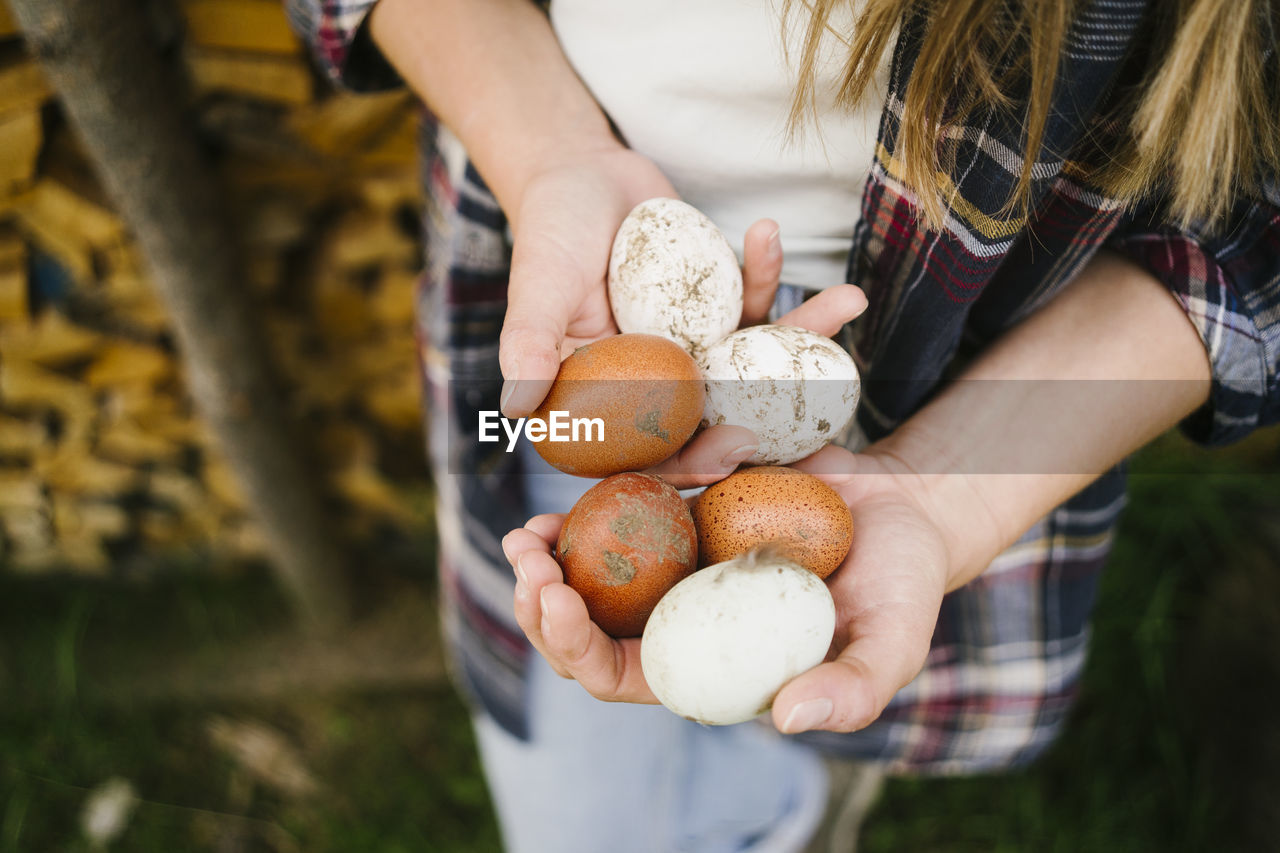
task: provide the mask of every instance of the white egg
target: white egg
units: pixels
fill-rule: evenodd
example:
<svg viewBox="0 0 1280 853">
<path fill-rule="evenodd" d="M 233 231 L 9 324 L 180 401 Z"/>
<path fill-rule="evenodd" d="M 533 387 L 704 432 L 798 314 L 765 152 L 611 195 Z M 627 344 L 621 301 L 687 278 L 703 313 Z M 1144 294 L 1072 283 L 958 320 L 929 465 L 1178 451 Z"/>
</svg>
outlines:
<svg viewBox="0 0 1280 853">
<path fill-rule="evenodd" d="M 860 385 L 858 370 L 851 356 L 832 340 L 805 329 L 779 325 L 763 325 L 744 328 L 713 344 L 698 360 L 707 386 L 704 419 L 708 425 L 728 424 L 744 426 L 754 431 L 761 443 L 748 463 L 769 465 L 788 464 L 812 454 L 840 435 L 851 422 L 859 399 Z"/>
<path fill-rule="evenodd" d="M 608 290 L 612 312 L 620 331 L 656 334 L 676 341 L 694 356 L 738 327 L 743 306 L 743 285 L 739 263 L 727 240 L 710 219 L 693 207 L 676 199 L 658 198 L 642 202 L 623 221 L 613 243 L 608 274 Z"/>
<path fill-rule="evenodd" d="M 822 662 L 832 641 L 835 625 L 835 604 L 825 584 L 809 571 L 776 556 L 750 554 L 711 566 L 684 578 L 661 599 L 646 624 L 641 643 L 641 664 L 648 684 L 662 704 L 679 715 L 707 725 L 725 725 L 747 721 L 769 709 L 778 691 L 790 680 Z"/>
</svg>

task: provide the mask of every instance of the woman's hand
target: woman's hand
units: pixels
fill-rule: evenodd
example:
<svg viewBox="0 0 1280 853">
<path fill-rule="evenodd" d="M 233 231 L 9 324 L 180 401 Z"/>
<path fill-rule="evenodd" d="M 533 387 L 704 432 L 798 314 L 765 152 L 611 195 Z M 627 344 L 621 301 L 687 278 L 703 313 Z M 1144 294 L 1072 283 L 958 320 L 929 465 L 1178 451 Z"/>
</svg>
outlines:
<svg viewBox="0 0 1280 853">
<path fill-rule="evenodd" d="M 893 459 L 870 453 L 857 455 L 830 446 L 795 466 L 822 478 L 838 492 L 851 509 L 855 534 L 851 554 L 827 583 L 836 603 L 837 625 L 832 658 L 790 682 L 780 692 L 772 708 L 773 721 L 780 731 L 790 733 L 817 728 L 849 732 L 866 726 L 877 717 L 894 694 L 920 671 L 925 661 L 948 578 L 947 550 L 942 532 L 919 489 L 919 480 Z M 640 669 L 640 639 L 614 640 L 589 620 L 583 599 L 565 584 L 552 552 L 565 516 L 543 514 L 507 536 L 502 545 L 516 573 L 515 616 L 531 642 L 561 676 L 578 680 L 591 694 L 604 701 L 656 703 Z"/>
<path fill-rule="evenodd" d="M 612 243 L 619 225 L 636 204 L 653 197 L 677 197 L 674 188 L 650 160 L 618 144 L 547 167 L 533 176 L 522 192 L 517 208 L 510 217 L 514 238 L 508 305 L 500 340 L 500 360 L 505 381 L 500 408 L 509 418 L 527 415 L 541 403 L 559 368 L 561 360 L 578 347 L 618 332 L 612 317 L 605 284 Z"/>
<path fill-rule="evenodd" d="M 858 455 L 830 445 L 794 467 L 817 476 L 837 491 L 851 511 L 854 535 L 851 550 L 843 565 L 826 580 L 836 605 L 836 631 L 833 643 L 834 657 L 785 684 L 773 703 L 772 718 L 778 730 L 789 734 L 817 728 L 848 733 L 866 727 L 878 717 L 894 694 L 917 675 L 925 663 L 941 604 L 951 578 L 947 532 L 935 514 L 923 481 L 893 456 L 879 454 L 875 446 Z"/>
<path fill-rule="evenodd" d="M 548 168 L 530 181 L 511 220 L 515 239 L 507 310 L 500 341 L 500 359 L 505 379 L 500 408 L 507 417 L 527 415 L 540 404 L 557 374 L 561 360 L 578 347 L 618 332 L 609 305 L 606 277 L 613 238 L 624 217 L 640 202 L 655 197 L 676 197 L 675 190 L 652 162 L 624 147 L 606 147 L 593 154 Z M 698 434 L 677 456 L 654 471 L 668 478 L 682 472 L 701 472 L 682 481 L 688 486 L 704 485 L 722 478 L 755 452 L 756 438 L 744 428 L 715 427 Z M 775 295 L 783 263 L 778 223 L 764 218 L 747 229 L 743 249 L 744 305 L 740 325 L 764 322 Z M 823 290 L 779 321 L 831 336 L 866 308 L 866 298 L 858 288 L 847 284 Z"/>
<path fill-rule="evenodd" d="M 561 361 L 576 348 L 618 332 L 611 313 L 605 281 L 614 236 L 626 215 L 640 202 L 654 197 L 678 197 L 673 187 L 652 161 L 628 149 L 610 145 L 584 156 L 580 154 L 537 173 L 525 187 L 511 220 L 514 243 L 507 309 L 500 341 L 500 361 L 505 381 L 501 402 L 502 412 L 509 417 L 525 416 L 540 404 L 556 375 Z M 764 322 L 775 294 L 783 261 L 777 222 L 765 218 L 753 224 L 745 235 L 743 251 L 744 306 L 741 325 Z M 865 299 L 855 287 L 845 285 L 824 291 L 799 310 L 790 322 L 830 335 L 865 307 Z"/>
</svg>

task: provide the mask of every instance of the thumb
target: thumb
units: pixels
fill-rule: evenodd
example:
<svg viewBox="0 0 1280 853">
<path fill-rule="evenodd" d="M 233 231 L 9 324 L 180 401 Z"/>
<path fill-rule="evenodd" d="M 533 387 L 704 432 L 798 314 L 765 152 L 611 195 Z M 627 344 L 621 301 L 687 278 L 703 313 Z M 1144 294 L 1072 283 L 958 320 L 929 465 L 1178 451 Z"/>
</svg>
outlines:
<svg viewBox="0 0 1280 853">
<path fill-rule="evenodd" d="M 813 729 L 849 732 L 864 728 L 877 718 L 897 692 L 915 678 L 926 663 L 946 586 L 945 549 L 936 533 L 920 520 L 915 509 L 895 501 L 866 501 L 853 504 L 856 538 L 849 560 L 827 581 L 836 601 L 837 622 L 836 645 L 843 648 L 835 658 L 800 675 L 783 687 L 774 701 L 773 718 L 778 729 L 787 734 Z"/>
<path fill-rule="evenodd" d="M 504 379 L 500 407 L 505 416 L 517 417 L 529 414 L 541 403 L 559 371 L 561 347 L 568 325 L 577 302 L 571 295 L 581 290 L 581 271 L 565 255 L 546 247 L 530 248 L 518 243 L 513 256 L 507 308 L 499 341 L 499 359 Z"/>
<path fill-rule="evenodd" d="M 764 219 L 756 222 L 749 228 L 744 237 L 743 287 L 744 293 L 744 304 L 741 322 L 743 326 L 766 322 L 777 291 L 782 267 L 783 258 L 777 221 Z"/>
<path fill-rule="evenodd" d="M 864 728 L 876 719 L 899 689 L 909 683 L 922 668 L 929 648 L 928 637 L 899 635 L 867 635 L 848 645 L 835 660 L 819 665 L 788 683 L 775 700 L 772 711 L 773 722 L 780 732 L 790 734 L 815 729 L 849 732 Z"/>
</svg>

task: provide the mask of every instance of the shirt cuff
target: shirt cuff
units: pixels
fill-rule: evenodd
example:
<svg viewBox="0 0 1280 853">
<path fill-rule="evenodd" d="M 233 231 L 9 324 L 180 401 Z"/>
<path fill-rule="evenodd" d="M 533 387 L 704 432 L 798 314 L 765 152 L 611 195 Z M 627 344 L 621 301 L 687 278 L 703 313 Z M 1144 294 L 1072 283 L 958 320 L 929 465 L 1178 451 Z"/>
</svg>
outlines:
<svg viewBox="0 0 1280 853">
<path fill-rule="evenodd" d="M 1212 382 L 1209 400 L 1179 425 L 1192 441 L 1206 445 L 1222 445 L 1241 439 L 1258 427 L 1275 420 L 1277 405 L 1277 335 L 1280 319 L 1269 329 L 1262 326 L 1258 311 L 1259 301 L 1280 297 L 1280 284 L 1273 278 L 1268 284 L 1266 267 L 1275 265 L 1273 254 L 1270 263 L 1258 264 L 1260 258 L 1238 243 L 1229 252 L 1217 253 L 1210 242 L 1171 228 L 1116 237 L 1109 244 L 1161 280 L 1184 309 L 1202 341 L 1211 362 Z M 1268 254 L 1275 252 L 1265 244 L 1276 238 L 1280 221 L 1271 221 L 1272 234 L 1255 234 Z"/>
<path fill-rule="evenodd" d="M 368 32 L 367 17 L 378 0 L 285 0 L 286 11 L 295 30 L 308 46 L 327 77 L 340 86 L 357 91 L 372 91 L 397 87 L 401 84 L 399 76 L 374 44 Z"/>
</svg>

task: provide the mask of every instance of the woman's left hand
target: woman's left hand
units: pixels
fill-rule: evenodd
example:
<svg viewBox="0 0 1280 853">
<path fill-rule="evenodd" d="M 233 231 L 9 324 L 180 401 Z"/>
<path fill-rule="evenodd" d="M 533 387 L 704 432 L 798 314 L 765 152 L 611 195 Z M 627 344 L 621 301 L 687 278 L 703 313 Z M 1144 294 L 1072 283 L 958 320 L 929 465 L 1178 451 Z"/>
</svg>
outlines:
<svg viewBox="0 0 1280 853">
<path fill-rule="evenodd" d="M 874 446 L 860 455 L 831 445 L 793 466 L 819 477 L 836 490 L 851 510 L 854 535 L 851 549 L 842 566 L 826 580 L 836 605 L 835 656 L 784 685 L 773 703 L 772 720 L 784 734 L 816 729 L 844 732 L 860 730 L 876 719 L 899 689 L 911 681 L 924 666 L 950 575 L 947 540 L 920 478 L 891 456 L 878 454 Z"/>
<path fill-rule="evenodd" d="M 842 566 L 826 581 L 836 603 L 837 627 L 833 645 L 834 657 L 783 686 L 773 705 L 772 720 L 780 731 L 791 733 L 812 729 L 854 732 L 877 718 L 893 695 L 919 672 L 925 661 L 947 583 L 948 565 L 943 535 L 918 487 L 919 478 L 873 451 L 858 455 L 830 446 L 794 466 L 820 477 L 838 492 L 851 509 L 855 534 L 852 549 Z M 543 514 L 507 536 L 503 546 L 517 573 L 516 614 L 519 623 L 559 674 L 577 680 L 601 700 L 646 703 L 657 702 L 641 671 L 638 639 L 613 640 L 589 620 L 582 599 L 565 584 L 552 552 L 564 516 Z"/>
</svg>

